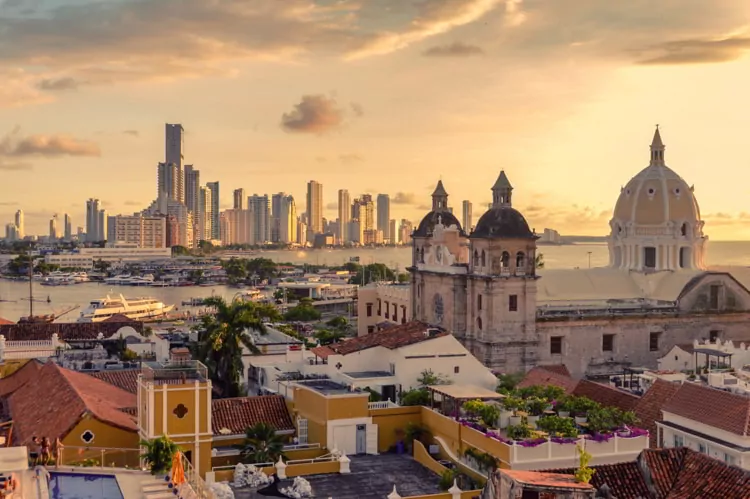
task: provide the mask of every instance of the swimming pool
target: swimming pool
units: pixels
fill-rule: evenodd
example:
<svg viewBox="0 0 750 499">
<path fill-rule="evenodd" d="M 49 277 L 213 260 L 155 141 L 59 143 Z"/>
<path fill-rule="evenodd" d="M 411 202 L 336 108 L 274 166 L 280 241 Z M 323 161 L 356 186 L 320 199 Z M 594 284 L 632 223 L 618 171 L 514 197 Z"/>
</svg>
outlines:
<svg viewBox="0 0 750 499">
<path fill-rule="evenodd" d="M 121 491 L 114 475 L 105 475 L 50 472 L 49 490 L 51 499 L 124 499 Z"/>
</svg>

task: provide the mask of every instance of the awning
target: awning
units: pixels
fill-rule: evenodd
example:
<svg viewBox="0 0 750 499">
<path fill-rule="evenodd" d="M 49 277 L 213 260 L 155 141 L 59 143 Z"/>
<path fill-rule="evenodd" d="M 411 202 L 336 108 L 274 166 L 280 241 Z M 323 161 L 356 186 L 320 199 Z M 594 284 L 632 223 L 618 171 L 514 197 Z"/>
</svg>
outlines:
<svg viewBox="0 0 750 499">
<path fill-rule="evenodd" d="M 487 400 L 498 400 L 504 398 L 505 396 L 496 392 L 476 385 L 460 384 L 450 384 L 448 385 L 436 385 L 428 386 L 427 389 L 435 393 L 441 394 L 446 397 L 458 400 L 472 400 L 476 399 Z"/>
</svg>

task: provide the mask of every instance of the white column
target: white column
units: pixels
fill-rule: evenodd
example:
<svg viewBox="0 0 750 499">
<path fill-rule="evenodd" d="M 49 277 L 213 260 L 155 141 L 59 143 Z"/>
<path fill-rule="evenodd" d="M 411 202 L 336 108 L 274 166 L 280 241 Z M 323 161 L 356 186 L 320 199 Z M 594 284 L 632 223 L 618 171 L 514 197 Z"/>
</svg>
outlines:
<svg viewBox="0 0 750 499">
<path fill-rule="evenodd" d="M 287 466 L 283 461 L 281 457 L 280 457 L 278 462 L 275 465 L 276 472 L 279 479 L 286 479 L 286 470 Z"/>
</svg>

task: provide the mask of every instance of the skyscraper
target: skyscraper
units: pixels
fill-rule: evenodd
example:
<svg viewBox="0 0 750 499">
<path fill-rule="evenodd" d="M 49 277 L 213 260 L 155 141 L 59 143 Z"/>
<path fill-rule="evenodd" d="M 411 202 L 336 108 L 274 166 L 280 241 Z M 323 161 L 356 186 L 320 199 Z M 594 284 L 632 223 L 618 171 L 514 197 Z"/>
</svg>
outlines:
<svg viewBox="0 0 750 499">
<path fill-rule="evenodd" d="M 307 183 L 307 204 L 306 208 L 307 214 L 307 240 L 312 242 L 315 234 L 323 232 L 323 185 L 316 181 L 312 180 Z"/>
<path fill-rule="evenodd" d="M 390 199 L 388 194 L 379 194 L 377 197 L 377 230 L 382 231 L 384 241 L 391 242 L 390 223 Z"/>
<path fill-rule="evenodd" d="M 100 200 L 91 198 L 86 203 L 86 241 L 91 242 L 100 241 L 99 236 L 99 222 Z"/>
<path fill-rule="evenodd" d="M 272 195 L 271 202 L 271 242 L 281 242 L 280 236 L 281 230 L 281 208 L 282 200 L 286 197 L 286 193 L 282 192 Z"/>
<path fill-rule="evenodd" d="M 65 241 L 70 241 L 72 238 L 72 223 L 71 218 L 69 214 L 65 213 L 64 216 L 64 230 L 63 237 Z"/>
<path fill-rule="evenodd" d="M 184 202 L 188 209 L 190 211 L 194 213 L 199 205 L 200 187 L 200 170 L 195 169 L 193 165 L 184 165 L 184 183 L 185 187 Z"/>
<path fill-rule="evenodd" d="M 220 225 L 219 221 L 220 215 L 220 200 L 219 182 L 209 182 L 205 185 L 211 192 L 211 240 L 220 240 L 221 237 L 220 232 Z"/>
<path fill-rule="evenodd" d="M 252 238 L 254 244 L 265 244 L 271 241 L 271 204 L 267 195 L 260 196 L 255 194 L 247 198 L 248 209 L 251 213 L 253 232 Z"/>
<path fill-rule="evenodd" d="M 180 170 L 182 170 L 184 155 L 184 129 L 181 124 L 171 124 L 167 123 L 165 126 L 165 161 L 168 165 L 171 163 L 177 165 Z"/>
<path fill-rule="evenodd" d="M 343 189 L 338 191 L 338 227 L 337 242 L 340 246 L 352 242 L 349 233 L 349 224 L 351 217 L 351 200 L 348 190 Z"/>
<path fill-rule="evenodd" d="M 97 222 L 97 237 L 96 241 L 103 241 L 107 239 L 108 231 L 108 219 L 107 212 L 105 209 L 101 209 L 98 211 Z"/>
<path fill-rule="evenodd" d="M 473 222 L 472 207 L 472 203 L 468 200 L 464 200 L 462 206 L 463 210 L 462 217 L 462 227 L 467 234 L 469 234 L 471 230 Z"/>
<path fill-rule="evenodd" d="M 245 198 L 246 200 L 245 190 L 242 188 L 238 188 L 233 191 L 233 209 L 237 210 L 241 210 L 245 208 Z"/>
<path fill-rule="evenodd" d="M 212 240 L 212 215 L 211 211 L 212 207 L 212 190 L 207 187 L 201 186 L 200 189 L 200 201 L 199 206 L 200 218 L 196 224 L 198 228 L 198 233 L 195 239 L 196 244 L 202 240 Z"/>
<path fill-rule="evenodd" d="M 25 236 L 24 212 L 20 209 L 16 211 L 15 216 L 16 235 L 18 239 L 23 239 Z"/>
<path fill-rule="evenodd" d="M 49 223 L 49 239 L 52 241 L 59 239 L 59 235 L 57 227 L 57 214 L 54 214 Z"/>
<path fill-rule="evenodd" d="M 294 199 L 291 195 L 281 197 L 280 202 L 278 221 L 279 219 L 279 225 L 278 242 L 286 244 L 296 243 L 297 239 L 297 224 L 296 207 Z"/>
<path fill-rule="evenodd" d="M 157 197 L 162 193 L 166 194 L 168 198 L 178 201 L 184 202 L 185 198 L 183 186 L 183 176 L 182 171 L 178 165 L 174 163 L 158 163 L 157 170 Z"/>
</svg>

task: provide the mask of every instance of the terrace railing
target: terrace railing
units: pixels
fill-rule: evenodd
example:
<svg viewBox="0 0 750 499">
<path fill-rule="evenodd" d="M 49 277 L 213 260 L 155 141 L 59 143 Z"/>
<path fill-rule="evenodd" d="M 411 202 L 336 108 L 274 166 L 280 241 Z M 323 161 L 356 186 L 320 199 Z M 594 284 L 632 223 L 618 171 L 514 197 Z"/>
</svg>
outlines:
<svg viewBox="0 0 750 499">
<path fill-rule="evenodd" d="M 57 456 L 51 456 L 59 466 L 73 466 L 103 468 L 118 468 L 141 469 L 141 450 L 132 448 L 116 448 L 94 447 L 66 446 L 59 451 Z"/>
<path fill-rule="evenodd" d="M 186 481 L 193 492 L 198 499 L 216 499 L 216 496 L 202 478 L 198 474 L 184 454 L 181 454 L 181 458 Z"/>
<path fill-rule="evenodd" d="M 396 408 L 400 406 L 393 402 L 390 399 L 385 401 L 368 402 L 368 409 L 381 409 Z"/>
</svg>

